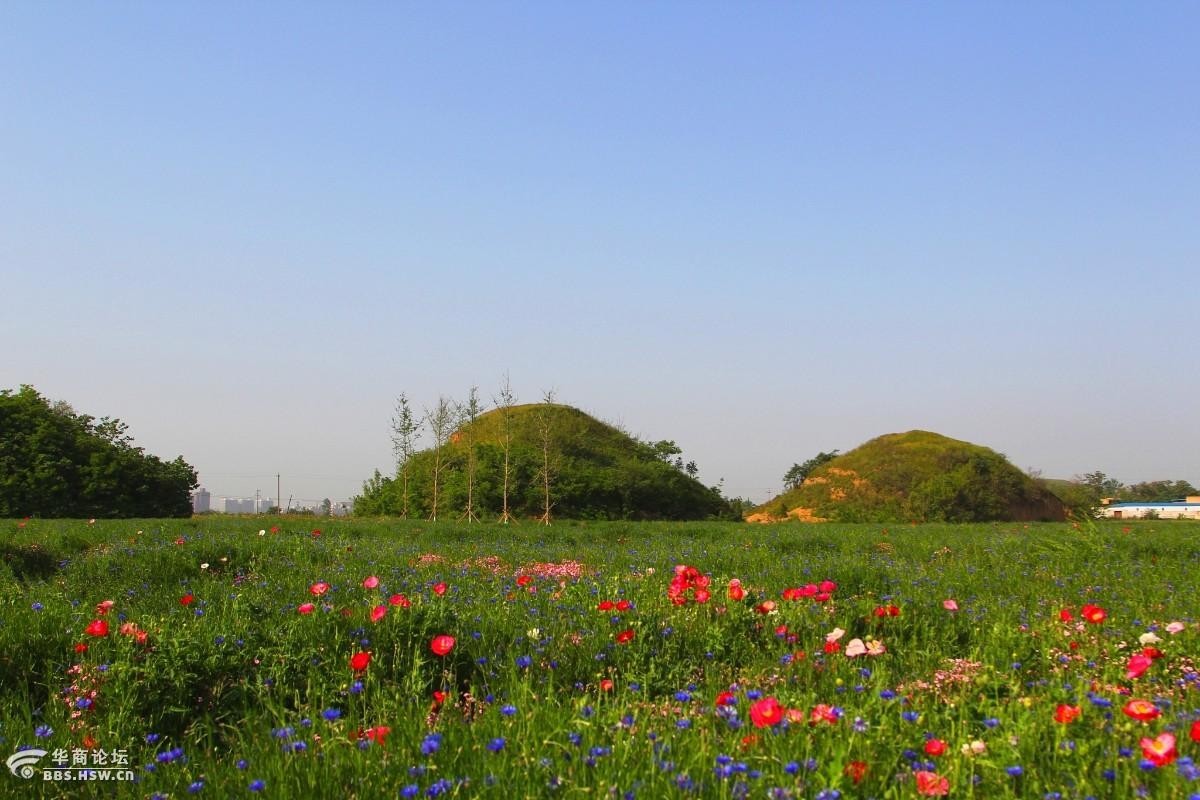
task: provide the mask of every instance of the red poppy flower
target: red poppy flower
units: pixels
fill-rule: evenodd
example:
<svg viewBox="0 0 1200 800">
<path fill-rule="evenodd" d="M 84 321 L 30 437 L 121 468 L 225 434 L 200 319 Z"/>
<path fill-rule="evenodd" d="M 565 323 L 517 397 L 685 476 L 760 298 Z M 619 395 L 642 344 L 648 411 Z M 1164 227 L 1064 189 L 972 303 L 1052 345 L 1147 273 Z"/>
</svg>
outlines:
<svg viewBox="0 0 1200 800">
<path fill-rule="evenodd" d="M 311 535 L 314 539 L 321 536 L 321 530 L 319 529 L 315 529 L 311 531 Z"/>
<path fill-rule="evenodd" d="M 1107 611 L 1101 607 L 1091 604 L 1086 604 L 1081 609 L 1081 615 L 1088 623 L 1097 624 L 1104 622 L 1107 616 Z"/>
<path fill-rule="evenodd" d="M 391 729 L 386 726 L 374 726 L 376 727 L 366 729 L 362 734 L 362 738 L 369 740 L 378 744 L 383 744 Z"/>
<path fill-rule="evenodd" d="M 822 722 L 832 725 L 836 723 L 838 719 L 838 715 L 832 706 L 825 704 L 818 704 L 810 711 L 809 718 L 809 724 L 816 724 Z"/>
<path fill-rule="evenodd" d="M 1149 659 L 1157 660 L 1165 655 L 1162 651 L 1155 647 L 1149 645 L 1144 647 L 1141 652 L 1144 656 L 1151 658 Z"/>
<path fill-rule="evenodd" d="M 439 582 L 432 587 L 434 594 L 438 596 L 442 596 L 446 593 L 447 589 L 447 584 L 443 582 Z"/>
<path fill-rule="evenodd" d="M 361 651 L 353 655 L 350 660 L 350 667 L 355 671 L 364 671 L 368 666 L 371 660 L 371 651 Z"/>
<path fill-rule="evenodd" d="M 609 600 L 605 600 L 598 603 L 597 608 L 598 611 L 606 612 L 614 609 L 615 605 L 613 601 Z"/>
<path fill-rule="evenodd" d="M 73 646 L 76 653 L 83 653 L 87 651 L 88 647 L 85 643 L 80 642 Z"/>
<path fill-rule="evenodd" d="M 739 579 L 733 578 L 730 582 L 728 588 L 728 598 L 732 601 L 737 602 L 743 600 L 745 596 L 745 592 L 742 587 Z"/>
<path fill-rule="evenodd" d="M 411 601 L 403 594 L 392 594 L 388 599 L 388 603 L 393 606 L 397 606 L 407 608 L 411 606 Z"/>
<path fill-rule="evenodd" d="M 702 588 L 694 590 L 693 598 L 696 603 L 701 604 L 707 603 L 711 596 L 711 594 L 709 590 Z"/>
<path fill-rule="evenodd" d="M 1152 739 L 1144 736 L 1140 741 L 1143 756 L 1157 767 L 1165 766 L 1175 761 L 1177 755 L 1175 735 L 1169 733 L 1162 733 Z"/>
<path fill-rule="evenodd" d="M 868 764 L 863 761 L 851 761 L 844 767 L 844 774 L 852 780 L 853 784 L 858 785 L 868 772 Z"/>
<path fill-rule="evenodd" d="M 943 755 L 946 751 L 947 747 L 946 743 L 942 740 L 935 738 L 926 741 L 924 748 L 924 752 L 929 755 L 935 757 Z"/>
<path fill-rule="evenodd" d="M 434 690 L 433 695 L 434 705 L 439 706 L 444 703 L 448 696 L 446 692 L 439 690 Z"/>
<path fill-rule="evenodd" d="M 193 594 L 189 593 L 181 597 L 179 601 L 181 605 L 186 607 L 190 605 L 194 602 L 194 598 Z"/>
<path fill-rule="evenodd" d="M 431 651 L 436 655 L 440 657 L 444 657 L 450 653 L 456 644 L 456 640 L 453 636 L 445 635 L 437 635 L 431 640 L 430 647 Z"/>
<path fill-rule="evenodd" d="M 732 705 L 736 705 L 736 696 L 733 692 L 725 691 L 716 696 L 714 705 L 719 706 Z"/>
<path fill-rule="evenodd" d="M 1141 699 L 1132 699 L 1126 704 L 1122 710 L 1128 716 L 1138 721 L 1147 722 L 1156 718 L 1160 715 L 1160 711 L 1154 704 L 1147 700 Z"/>
<path fill-rule="evenodd" d="M 836 641 L 826 641 L 823 647 L 825 654 L 834 654 L 840 652 L 840 644 Z"/>
<path fill-rule="evenodd" d="M 529 584 L 533 579 L 528 575 L 521 575 L 517 577 L 516 582 L 517 586 L 523 587 Z"/>
<path fill-rule="evenodd" d="M 367 589 L 373 589 L 377 588 L 380 582 L 379 578 L 373 575 L 363 579 L 362 586 Z"/>
<path fill-rule="evenodd" d="M 1054 714 L 1054 719 L 1057 723 L 1064 724 L 1069 724 L 1075 721 L 1081 715 L 1081 710 L 1079 706 L 1074 706 L 1066 704 L 1058 704 Z"/>
<path fill-rule="evenodd" d="M 599 684 L 600 689 L 606 692 L 611 691 L 614 687 L 614 682 L 610 679 L 602 679 Z"/>
<path fill-rule="evenodd" d="M 315 596 L 320 596 L 324 594 L 329 590 L 330 586 L 329 584 L 323 581 L 318 581 L 310 586 L 309 592 Z"/>
<path fill-rule="evenodd" d="M 776 602 L 767 599 L 755 607 L 755 612 L 766 615 L 770 613 L 776 609 Z"/>
<path fill-rule="evenodd" d="M 1126 674 L 1127 679 L 1132 680 L 1141 676 L 1153 663 L 1153 659 L 1143 653 L 1139 653 L 1130 657 L 1127 665 Z"/>
<path fill-rule="evenodd" d="M 632 606 L 631 602 L 626 599 L 622 599 L 616 603 L 615 607 L 617 611 L 622 612 L 629 610 Z"/>
<path fill-rule="evenodd" d="M 819 585 L 819 589 L 821 593 L 831 594 L 837 590 L 838 586 L 835 582 L 828 580 L 824 580 Z"/>
<path fill-rule="evenodd" d="M 753 724 L 757 727 L 769 727 L 777 724 L 783 719 L 783 709 L 775 697 L 767 697 L 754 702 L 750 708 L 750 716 Z"/>
<path fill-rule="evenodd" d="M 109 635 L 109 627 L 107 621 L 100 619 L 96 619 L 89 624 L 85 630 L 86 634 L 97 638 Z"/>
<path fill-rule="evenodd" d="M 1074 614 L 1069 608 L 1065 608 L 1059 611 L 1059 619 L 1064 622 L 1071 622 L 1074 618 Z"/>
<path fill-rule="evenodd" d="M 297 612 L 302 615 L 308 615 L 314 612 L 316 606 L 312 603 L 305 603 L 297 606 Z"/>
<path fill-rule="evenodd" d="M 1189 733 L 1189 737 L 1194 741 L 1200 743 L 1200 720 L 1196 720 L 1191 726 Z"/>
<path fill-rule="evenodd" d="M 95 611 L 99 615 L 106 615 L 110 609 L 114 606 L 114 601 L 110 600 L 104 600 L 97 604 Z"/>
<path fill-rule="evenodd" d="M 617 634 L 615 638 L 617 644 L 626 644 L 633 640 L 635 636 L 635 631 L 632 629 L 627 629 Z"/>
<path fill-rule="evenodd" d="M 949 783 L 948 778 L 939 775 L 933 772 L 923 770 L 915 773 L 916 784 L 918 793 L 923 796 L 944 796 L 948 794 L 949 790 Z"/>
<path fill-rule="evenodd" d="M 386 605 L 377 605 L 372 610 L 370 616 L 373 623 L 377 623 L 386 616 L 388 608 Z"/>
</svg>

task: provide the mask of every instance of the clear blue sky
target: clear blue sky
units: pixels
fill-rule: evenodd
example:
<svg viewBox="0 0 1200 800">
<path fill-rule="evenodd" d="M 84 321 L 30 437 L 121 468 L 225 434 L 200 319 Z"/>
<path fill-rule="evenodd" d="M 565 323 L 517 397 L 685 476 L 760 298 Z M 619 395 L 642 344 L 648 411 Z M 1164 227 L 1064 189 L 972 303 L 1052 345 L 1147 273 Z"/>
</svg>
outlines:
<svg viewBox="0 0 1200 800">
<path fill-rule="evenodd" d="M 27 383 L 90 414 L 122 417 L 140 445 L 166 458 L 182 453 L 215 494 L 274 493 L 274 472 L 283 472 L 285 497 L 350 497 L 375 467 L 390 471 L 389 413 L 401 390 L 422 406 L 477 385 L 490 397 L 507 371 L 523 401 L 545 390 L 648 439 L 674 438 L 708 481 L 757 499 L 778 488 L 784 470 L 821 450 L 849 449 L 881 433 L 923 428 L 986 445 L 1055 477 L 1099 469 L 1124 481 L 1179 477 L 1200 484 L 1200 372 L 1196 352 L 1200 290 L 1200 7 L 1195 4 L 895 3 L 9 3 L 0 5 L 0 241 L 5 313 L 0 316 L 0 388 Z"/>
</svg>

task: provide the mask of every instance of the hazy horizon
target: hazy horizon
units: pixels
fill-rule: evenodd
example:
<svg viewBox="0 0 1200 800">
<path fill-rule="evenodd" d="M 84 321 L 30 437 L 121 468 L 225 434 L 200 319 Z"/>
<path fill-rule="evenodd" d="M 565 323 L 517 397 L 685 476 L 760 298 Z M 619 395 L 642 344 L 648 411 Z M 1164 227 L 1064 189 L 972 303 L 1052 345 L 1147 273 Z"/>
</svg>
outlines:
<svg viewBox="0 0 1200 800">
<path fill-rule="evenodd" d="M 215 496 L 273 495 L 278 471 L 284 497 L 347 499 L 393 462 L 388 424 L 399 392 L 418 409 L 477 385 L 486 402 L 508 373 L 521 402 L 538 401 L 545 390 L 644 439 L 674 439 L 707 483 L 758 501 L 781 489 L 784 471 L 820 451 L 847 450 L 881 434 L 922 428 L 989 447 L 1052 478 L 1100 470 L 1124 482 L 1177 478 L 1200 484 L 1199 372 L 1190 360 L 1200 242 L 1197 6 L 951 4 L 830 6 L 687 3 L 535 4 L 350 5 L 10 4 L 0 8 L 0 151 L 0 257 L 8 306 L 0 322 L 0 390 L 28 384 L 86 414 L 121 417 L 139 446 L 166 459 L 182 454 Z"/>
</svg>

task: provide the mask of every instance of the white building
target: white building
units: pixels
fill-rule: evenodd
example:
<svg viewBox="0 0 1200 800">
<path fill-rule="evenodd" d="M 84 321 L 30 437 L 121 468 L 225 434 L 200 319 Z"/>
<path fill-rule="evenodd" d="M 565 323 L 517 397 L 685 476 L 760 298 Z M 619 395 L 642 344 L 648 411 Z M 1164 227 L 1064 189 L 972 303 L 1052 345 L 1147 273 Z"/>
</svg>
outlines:
<svg viewBox="0 0 1200 800">
<path fill-rule="evenodd" d="M 199 514 L 210 511 L 211 495 L 204 487 L 199 487 L 192 495 L 192 499 L 193 513 Z"/>
<path fill-rule="evenodd" d="M 1146 518 L 1169 519 L 1200 519 L 1200 496 L 1188 496 L 1182 500 L 1166 502 L 1126 502 L 1106 503 L 1099 509 L 1100 517 L 1114 519 L 1142 519 Z"/>
</svg>

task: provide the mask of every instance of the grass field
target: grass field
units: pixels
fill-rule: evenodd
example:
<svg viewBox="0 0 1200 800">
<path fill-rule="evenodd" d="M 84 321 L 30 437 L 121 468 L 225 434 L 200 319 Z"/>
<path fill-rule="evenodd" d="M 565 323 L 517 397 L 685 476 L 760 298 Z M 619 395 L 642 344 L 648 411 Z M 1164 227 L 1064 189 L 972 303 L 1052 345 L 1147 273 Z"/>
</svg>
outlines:
<svg viewBox="0 0 1200 800">
<path fill-rule="evenodd" d="M 207 517 L 192 520 L 0 522 L 0 755 L 28 746 L 48 751 L 38 768 L 79 751 L 124 750 L 137 780 L 103 785 L 0 774 L 0 795 L 94 797 L 769 797 L 1188 798 L 1200 796 L 1200 624 L 1200 525 L 1185 523 L 910 526 L 562 523 L 550 527 Z"/>
</svg>

